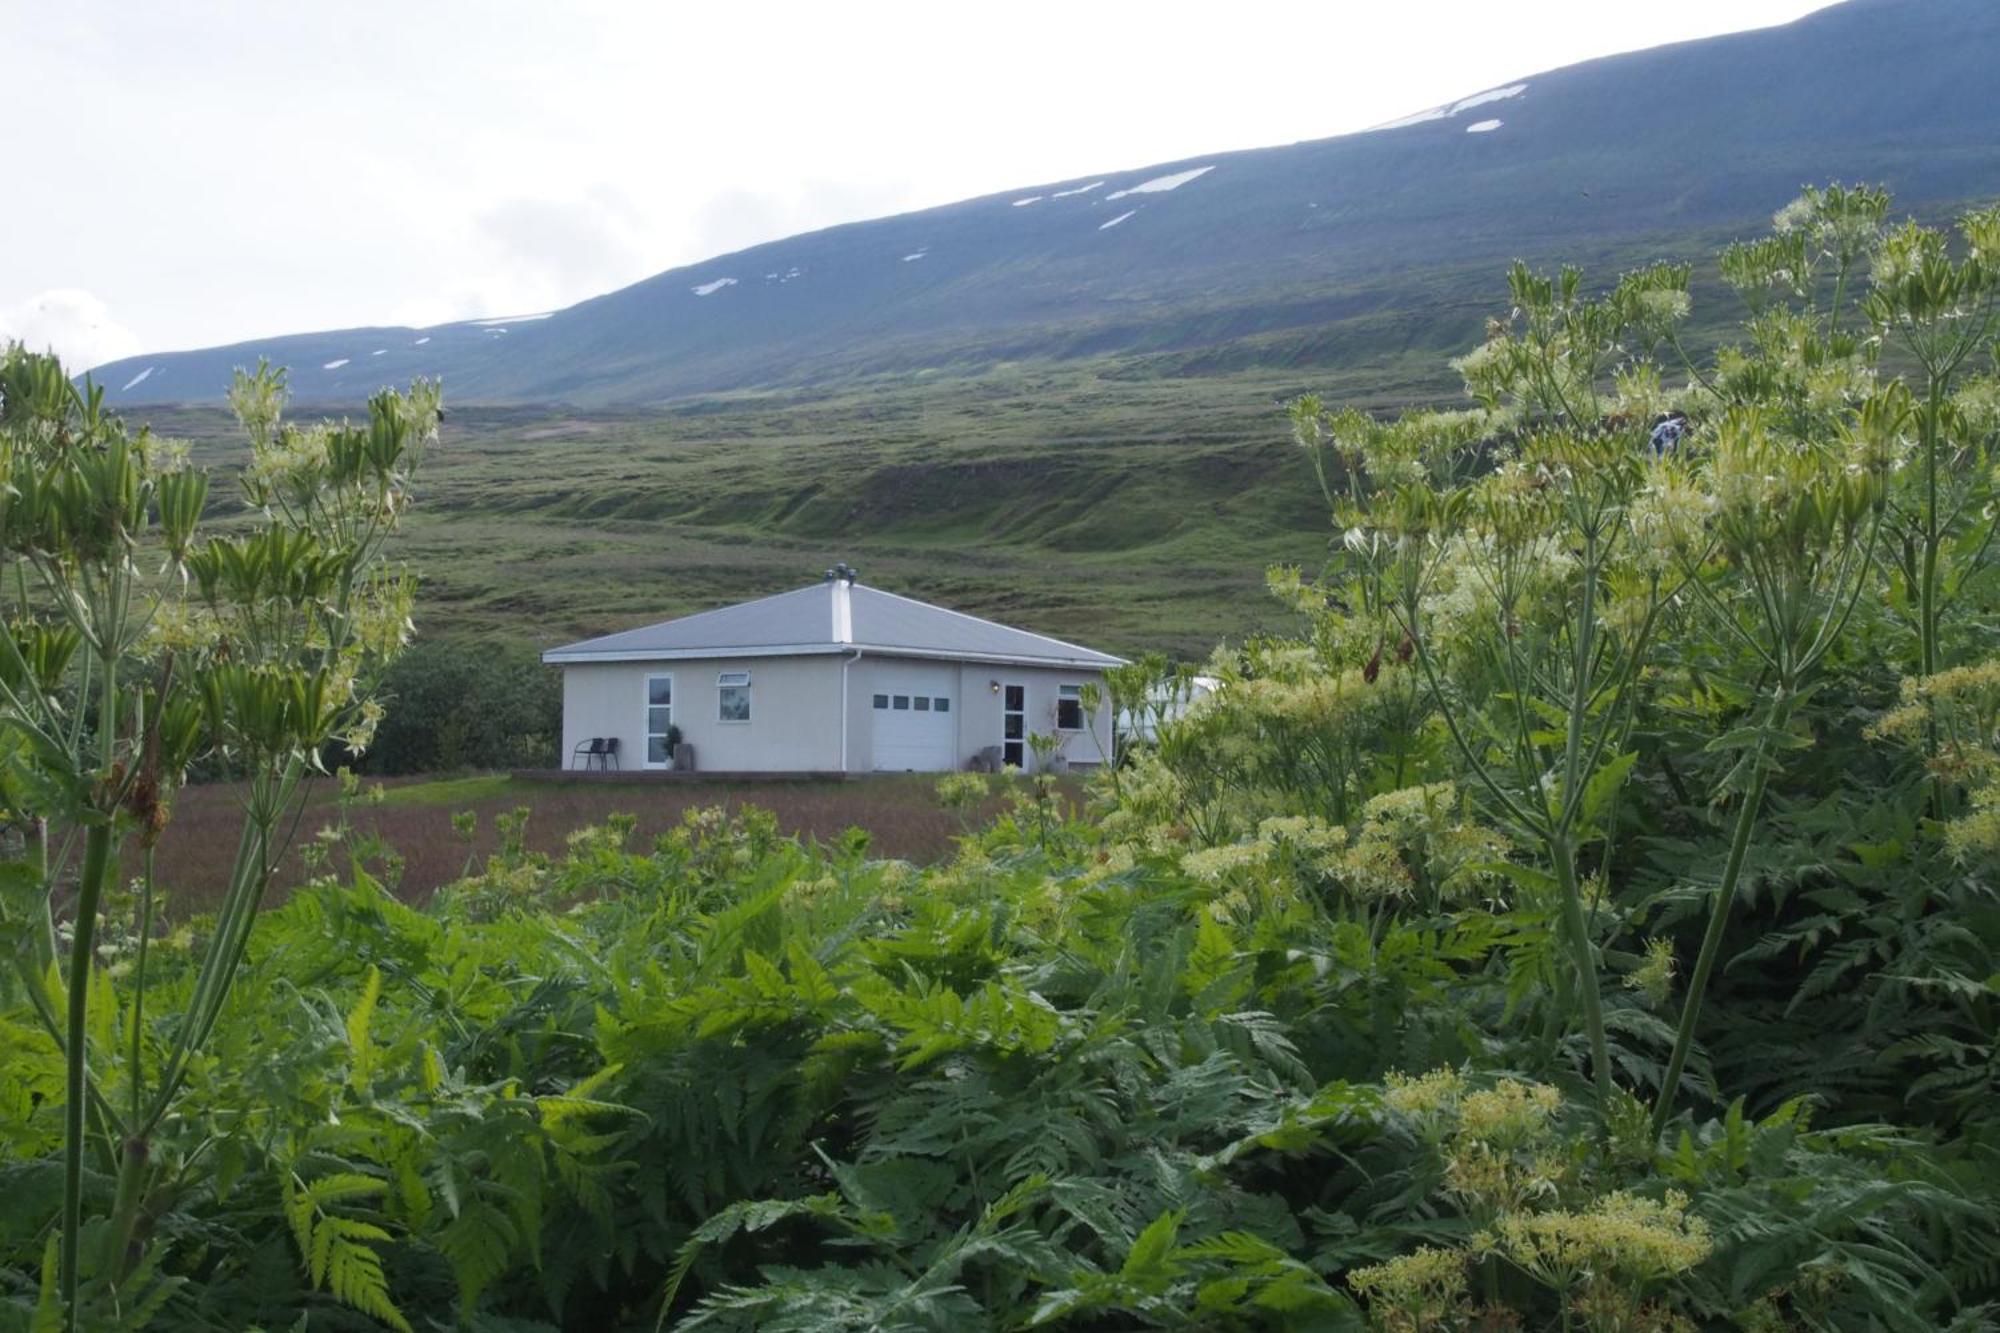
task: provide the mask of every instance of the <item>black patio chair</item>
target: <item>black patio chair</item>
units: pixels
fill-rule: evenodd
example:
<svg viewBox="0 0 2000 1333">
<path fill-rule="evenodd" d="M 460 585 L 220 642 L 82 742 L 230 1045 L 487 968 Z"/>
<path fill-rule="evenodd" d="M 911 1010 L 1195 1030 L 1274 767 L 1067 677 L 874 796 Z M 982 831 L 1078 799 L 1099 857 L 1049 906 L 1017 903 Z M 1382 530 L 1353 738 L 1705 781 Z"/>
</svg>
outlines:
<svg viewBox="0 0 2000 1333">
<path fill-rule="evenodd" d="M 599 758 L 600 768 L 608 771 L 612 769 L 623 770 L 619 755 L 619 739 L 615 737 L 604 738 Z"/>
<path fill-rule="evenodd" d="M 585 741 L 581 741 L 573 748 L 571 768 L 575 769 L 579 758 L 583 760 L 582 767 L 586 771 L 604 754 L 605 738 L 593 737 Z"/>
</svg>

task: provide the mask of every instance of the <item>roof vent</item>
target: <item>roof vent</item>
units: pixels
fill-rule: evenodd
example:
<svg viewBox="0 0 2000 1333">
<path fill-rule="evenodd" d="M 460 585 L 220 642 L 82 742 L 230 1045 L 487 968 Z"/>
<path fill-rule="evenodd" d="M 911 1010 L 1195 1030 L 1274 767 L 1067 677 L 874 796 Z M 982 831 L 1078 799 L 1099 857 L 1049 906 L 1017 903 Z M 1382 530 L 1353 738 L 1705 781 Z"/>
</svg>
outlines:
<svg viewBox="0 0 2000 1333">
<path fill-rule="evenodd" d="M 858 571 L 843 561 L 824 572 L 823 580 L 830 583 L 837 581 L 851 585 L 858 579 Z"/>
</svg>

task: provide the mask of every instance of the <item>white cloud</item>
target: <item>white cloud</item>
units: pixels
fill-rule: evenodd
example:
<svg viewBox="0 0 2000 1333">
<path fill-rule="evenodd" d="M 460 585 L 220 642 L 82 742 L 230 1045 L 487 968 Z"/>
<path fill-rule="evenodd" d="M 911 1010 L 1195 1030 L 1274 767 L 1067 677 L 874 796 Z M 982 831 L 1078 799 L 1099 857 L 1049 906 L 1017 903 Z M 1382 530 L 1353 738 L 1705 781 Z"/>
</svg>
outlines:
<svg viewBox="0 0 2000 1333">
<path fill-rule="evenodd" d="M 1358 8 L 1249 0 L 1218 24 L 1134 23 L 1126 6 L 1023 0 L 995 23 L 993 6 L 944 7 L 908 0 L 861 6 L 650 5 L 604 0 L 557 6 L 525 0 L 370 0 L 257 8 L 257 22 L 214 0 L 64 0 L 19 23 L 1 0 L 0 123 L 60 126 L 69 152 L 40 167 L 42 188 L 65 207 L 11 211 L 0 257 L 0 308 L 12 319 L 51 289 L 87 284 L 154 348 L 205 346 L 288 332 L 547 310 L 679 266 L 812 228 L 990 194 L 1020 197 L 1055 182 L 1132 181 L 1148 165 L 1344 132 L 1584 57 L 1794 17 L 1825 0 L 1682 0 L 1669 7 L 1552 0 L 1521 7 L 1466 0 Z M 1024 94 L 1021 72 L 1045 67 L 1053 31 L 1072 67 L 1144 69 L 1145 79 L 1073 79 L 1058 98 Z M 1343 61 L 1339 80 L 1273 78 L 1275 52 L 1332 52 Z"/>
<path fill-rule="evenodd" d="M 418 328 L 426 328 L 473 318 L 491 313 L 478 293 L 467 291 L 453 296 L 441 295 L 423 295 L 405 298 L 390 307 L 385 320 L 388 324 Z"/>
<path fill-rule="evenodd" d="M 75 373 L 140 352 L 142 345 L 137 335 L 111 317 L 108 305 L 90 292 L 79 289 L 52 289 L 0 310 L 0 343 L 19 341 L 35 352 L 54 351 L 62 360 L 66 369 Z"/>
<path fill-rule="evenodd" d="M 914 193 L 905 181 L 891 180 L 843 182 L 818 179 L 801 182 L 795 189 L 727 187 L 693 205 L 681 256 L 656 266 L 697 261 L 847 221 L 892 214 L 909 207 Z"/>
<path fill-rule="evenodd" d="M 622 201 L 599 190 L 576 200 L 513 197 L 481 213 L 477 229 L 524 282 L 538 282 L 556 290 L 590 293 L 642 275 L 646 260 L 632 241 Z"/>
</svg>

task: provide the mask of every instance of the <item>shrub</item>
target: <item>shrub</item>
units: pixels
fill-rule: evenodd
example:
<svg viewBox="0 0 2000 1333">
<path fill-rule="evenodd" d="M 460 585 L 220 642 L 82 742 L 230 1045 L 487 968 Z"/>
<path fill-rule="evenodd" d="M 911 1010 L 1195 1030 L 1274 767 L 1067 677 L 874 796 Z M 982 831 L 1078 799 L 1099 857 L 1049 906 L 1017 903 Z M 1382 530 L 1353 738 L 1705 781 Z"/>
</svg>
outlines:
<svg viewBox="0 0 2000 1333">
<path fill-rule="evenodd" d="M 388 665 L 376 687 L 387 712 L 370 748 L 357 762 L 361 771 L 378 774 L 432 773 L 466 769 L 557 768 L 562 703 L 560 680 L 533 649 L 521 645 L 449 640 L 418 642 Z"/>
</svg>

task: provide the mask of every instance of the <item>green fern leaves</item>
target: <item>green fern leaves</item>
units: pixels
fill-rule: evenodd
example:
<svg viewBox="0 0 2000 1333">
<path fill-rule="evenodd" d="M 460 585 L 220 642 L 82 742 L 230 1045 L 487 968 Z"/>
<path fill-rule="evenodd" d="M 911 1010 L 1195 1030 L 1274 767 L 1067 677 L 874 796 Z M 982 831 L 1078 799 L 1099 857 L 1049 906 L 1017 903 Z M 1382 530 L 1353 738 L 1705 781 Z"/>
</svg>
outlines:
<svg viewBox="0 0 2000 1333">
<path fill-rule="evenodd" d="M 313 1287 L 327 1289 L 339 1301 L 376 1318 L 402 1333 L 411 1333 L 410 1325 L 391 1300 L 378 1246 L 394 1239 L 383 1226 L 351 1214 L 358 1202 L 383 1196 L 387 1184 L 379 1179 L 351 1173 L 333 1173 L 306 1184 L 295 1177 L 288 1183 L 284 1209 Z"/>
</svg>

